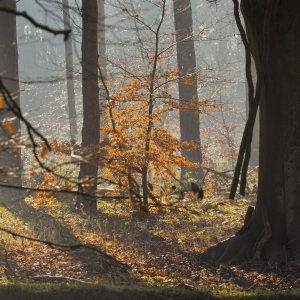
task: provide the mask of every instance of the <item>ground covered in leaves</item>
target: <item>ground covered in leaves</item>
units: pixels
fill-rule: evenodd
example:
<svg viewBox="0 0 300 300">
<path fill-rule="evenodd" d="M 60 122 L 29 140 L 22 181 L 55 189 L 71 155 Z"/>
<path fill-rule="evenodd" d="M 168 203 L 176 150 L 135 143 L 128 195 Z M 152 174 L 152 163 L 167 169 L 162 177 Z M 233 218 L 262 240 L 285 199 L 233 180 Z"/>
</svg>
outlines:
<svg viewBox="0 0 300 300">
<path fill-rule="evenodd" d="M 14 210 L 0 206 L 0 227 L 15 233 L 60 244 L 71 245 L 80 243 L 95 246 L 99 251 L 90 248 L 80 247 L 71 251 L 66 251 L 28 240 L 0 231 L 0 279 L 2 284 L 13 282 L 31 283 L 38 282 L 54 282 L 71 284 L 72 279 L 92 283 L 108 284 L 114 286 L 130 286 L 136 284 L 165 287 L 176 287 L 191 290 L 206 289 L 216 296 L 222 294 L 229 295 L 234 292 L 250 293 L 261 289 L 275 291 L 282 291 L 298 289 L 300 285 L 300 269 L 287 262 L 282 266 L 271 267 L 262 261 L 250 261 L 236 265 L 217 265 L 212 262 L 204 262 L 199 259 L 200 253 L 210 246 L 233 235 L 242 226 L 247 206 L 254 203 L 254 197 L 246 199 L 242 198 L 232 201 L 227 200 L 225 195 L 218 194 L 211 190 L 207 192 L 204 200 L 196 199 L 188 195 L 185 200 L 169 199 L 161 209 L 152 206 L 150 217 L 142 216 L 134 210 L 130 201 L 114 201 L 100 202 L 98 212 L 91 217 L 74 208 L 74 199 L 70 196 L 59 196 L 57 202 L 52 196 L 51 201 L 37 202 L 35 198 L 27 198 L 26 203 Z"/>
</svg>

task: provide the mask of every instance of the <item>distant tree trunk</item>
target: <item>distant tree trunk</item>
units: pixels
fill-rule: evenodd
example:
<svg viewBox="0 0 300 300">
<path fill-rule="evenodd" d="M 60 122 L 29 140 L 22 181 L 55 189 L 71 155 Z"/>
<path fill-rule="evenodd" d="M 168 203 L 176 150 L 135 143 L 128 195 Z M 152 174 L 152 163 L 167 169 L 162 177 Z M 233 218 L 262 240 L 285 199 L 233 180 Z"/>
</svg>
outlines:
<svg viewBox="0 0 300 300">
<path fill-rule="evenodd" d="M 17 105 L 20 105 L 20 97 L 18 75 L 18 55 L 16 29 L 16 15 L 11 14 L 0 11 L 0 78 L 5 88 L 9 91 L 11 96 Z M 14 145 L 10 145 L 9 141 L 13 134 L 17 139 L 20 134 L 20 120 L 15 118 L 12 122 L 10 119 L 14 117 L 13 112 L 2 110 L 0 113 L 0 122 L 7 120 L 6 122 L 11 122 L 14 131 L 10 133 L 2 125 L 0 140 L 0 163 L 1 173 L 0 181 L 4 181 L 10 184 L 18 186 L 22 186 L 21 171 L 21 149 L 14 153 Z M 8 204 L 22 197 L 22 194 L 19 190 L 10 188 L 4 188 L 0 188 L 1 197 L 0 202 Z M 0 3 L 0 7 L 5 7 L 11 9 L 16 10 L 16 0 L 2 0 Z M 13 172 L 13 174 L 6 177 L 2 175 L 8 172 Z"/>
<path fill-rule="evenodd" d="M 107 81 L 107 64 L 106 49 L 105 26 L 105 0 L 97 0 L 98 6 L 98 46 L 99 62 L 99 66 L 101 70 L 101 72 L 100 76 L 102 76 L 103 81 Z M 105 117 L 106 105 L 107 101 L 106 99 L 107 97 L 105 89 L 102 83 L 100 86 L 100 127 L 104 126 Z M 102 139 L 106 136 L 101 136 L 101 140 Z"/>
<path fill-rule="evenodd" d="M 241 5 L 245 22 L 251 52 L 255 61 L 258 77 L 258 82 L 262 82 L 260 98 L 260 139 L 259 162 L 259 177 L 257 203 L 252 218 L 231 238 L 208 249 L 201 257 L 211 259 L 218 262 L 230 262 L 262 256 L 272 264 L 284 262 L 292 257 L 297 266 L 300 262 L 300 170 L 300 99 L 299 95 L 300 79 L 300 41 L 299 37 L 300 27 L 300 0 L 288 0 L 284 1 L 276 0 L 242 0 Z M 267 20 L 270 24 L 269 28 L 265 25 Z M 265 74 L 262 78 L 261 73 Z"/>
<path fill-rule="evenodd" d="M 258 166 L 259 162 L 259 118 L 257 117 L 254 125 L 252 142 L 251 145 L 251 149 L 250 166 L 254 167 Z M 255 88 L 257 81 L 257 74 L 254 60 L 252 56 L 251 57 L 251 73 L 254 86 Z M 247 97 L 246 108 L 247 117 L 248 119 L 249 109 L 248 88 L 247 82 L 246 84 L 246 99 Z M 257 114 L 258 116 L 259 114 L 259 109 Z"/>
<path fill-rule="evenodd" d="M 100 134 L 100 116 L 99 99 L 98 76 L 98 60 L 97 19 L 98 15 L 97 6 L 97 0 L 83 0 L 82 3 L 82 80 L 83 108 L 83 117 L 82 140 L 82 147 L 88 147 L 92 151 L 93 148 L 99 144 Z M 88 192 L 92 197 L 97 187 L 97 177 L 98 167 L 91 159 L 90 163 L 81 163 L 79 177 L 80 180 L 87 180 L 89 184 Z M 97 209 L 97 201 L 86 201 L 83 196 L 77 196 L 77 207 L 83 206 L 86 211 L 91 212 Z"/>
<path fill-rule="evenodd" d="M 68 105 L 69 122 L 70 128 L 70 138 L 76 141 L 77 139 L 77 123 L 75 103 L 74 81 L 73 70 L 73 58 L 72 43 L 72 39 L 69 37 L 65 42 L 65 49 L 66 69 L 67 83 Z M 70 30 L 70 18 L 69 5 L 68 0 L 63 0 L 63 10 L 64 30 Z"/>
<path fill-rule="evenodd" d="M 196 69 L 196 60 L 193 37 L 192 36 L 193 30 L 191 5 L 190 0 L 173 0 L 175 25 L 177 48 L 177 60 L 180 76 L 187 76 L 192 73 L 192 77 L 188 77 L 193 83 L 193 85 L 185 85 L 182 80 L 179 84 L 179 92 L 180 104 L 186 104 L 193 99 L 198 99 L 197 90 L 197 80 L 195 75 Z M 200 147 L 200 122 L 199 115 L 192 107 L 188 111 L 180 110 L 180 122 L 181 142 L 187 141 L 188 142 L 192 141 Z M 186 151 L 186 149 L 182 149 L 182 155 L 192 162 L 197 163 L 202 163 L 202 155 L 201 150 Z M 190 169 L 182 168 L 181 178 L 184 179 L 187 172 L 191 173 L 192 177 L 201 182 L 203 179 L 203 171 L 201 167 Z"/>
</svg>

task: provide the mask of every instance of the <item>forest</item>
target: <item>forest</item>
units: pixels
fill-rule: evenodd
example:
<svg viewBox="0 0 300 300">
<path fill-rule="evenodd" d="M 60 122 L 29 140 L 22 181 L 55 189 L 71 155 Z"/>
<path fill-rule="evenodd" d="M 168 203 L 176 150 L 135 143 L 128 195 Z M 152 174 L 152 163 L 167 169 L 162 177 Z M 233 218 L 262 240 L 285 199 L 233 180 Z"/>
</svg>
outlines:
<svg viewBox="0 0 300 300">
<path fill-rule="evenodd" d="M 0 299 L 291 299 L 300 299 L 300 96 L 300 0 L 0 0 Z"/>
</svg>

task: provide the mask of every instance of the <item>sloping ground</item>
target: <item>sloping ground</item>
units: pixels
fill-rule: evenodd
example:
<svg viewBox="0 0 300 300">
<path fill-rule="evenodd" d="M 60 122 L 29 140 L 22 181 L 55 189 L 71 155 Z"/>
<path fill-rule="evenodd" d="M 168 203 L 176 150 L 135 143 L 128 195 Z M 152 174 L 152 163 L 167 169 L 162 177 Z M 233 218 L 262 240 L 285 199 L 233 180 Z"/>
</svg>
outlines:
<svg viewBox="0 0 300 300">
<path fill-rule="evenodd" d="M 300 285 L 300 269 L 287 262 L 283 266 L 270 267 L 262 261 L 254 261 L 232 266 L 220 265 L 199 261 L 199 254 L 208 247 L 234 234 L 241 227 L 248 204 L 253 204 L 253 200 L 241 198 L 235 201 L 228 201 L 225 197 L 212 190 L 206 192 L 206 198 L 202 201 L 188 197 L 184 200 L 172 199 L 164 199 L 163 213 L 152 207 L 150 217 L 143 217 L 133 210 L 130 202 L 100 202 L 98 213 L 90 217 L 73 208 L 72 199 L 67 199 L 63 202 L 49 201 L 37 202 L 33 199 L 27 201 L 27 205 L 35 209 L 26 219 L 21 213 L 9 211 L 6 207 L 0 207 L 0 229 L 5 228 L 19 234 L 64 244 L 80 243 L 97 246 L 101 251 L 80 247 L 72 251 L 64 251 L 52 248 L 47 245 L 12 236 L 0 230 L 0 280 L 4 284 L 10 281 L 28 283 L 38 280 L 50 280 L 51 284 L 44 286 L 57 289 L 56 294 L 64 293 L 59 289 L 109 289 L 116 285 L 128 288 L 137 283 L 147 285 L 144 299 L 189 299 L 202 288 L 210 290 L 213 295 L 232 295 L 238 292 L 249 293 L 261 289 L 277 292 L 297 289 Z M 151 298 L 151 293 L 158 290 L 152 286 L 172 287 L 181 285 L 186 294 L 180 298 L 166 295 L 166 298 L 161 294 Z M 91 283 L 110 284 L 107 286 L 85 286 L 84 288 L 66 284 L 58 286 L 53 284 L 56 276 L 58 282 L 68 282 L 67 277 Z M 31 286 L 19 285 L 15 290 L 26 288 L 38 289 L 41 284 L 35 284 Z M 19 299 L 12 296 L 5 299 Z M 205 297 L 215 297 L 208 293 Z M 10 285 L 4 288 L 13 289 Z M 40 297 L 47 299 L 47 295 Z M 77 291 L 81 296 L 82 291 Z"/>
</svg>

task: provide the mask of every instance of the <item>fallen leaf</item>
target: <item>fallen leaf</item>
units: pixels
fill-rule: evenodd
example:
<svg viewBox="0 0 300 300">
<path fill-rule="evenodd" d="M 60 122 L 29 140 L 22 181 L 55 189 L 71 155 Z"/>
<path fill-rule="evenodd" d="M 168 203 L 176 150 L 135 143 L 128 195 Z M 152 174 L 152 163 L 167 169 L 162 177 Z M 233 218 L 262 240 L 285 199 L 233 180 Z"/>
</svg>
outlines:
<svg viewBox="0 0 300 300">
<path fill-rule="evenodd" d="M 14 131 L 13 127 L 11 123 L 3 123 L 3 124 L 7 129 L 9 132 L 9 133 L 13 133 Z"/>
<path fill-rule="evenodd" d="M 47 155 L 48 152 L 46 148 L 43 148 L 42 153 L 41 151 L 40 157 L 42 158 Z"/>
<path fill-rule="evenodd" d="M 70 190 L 70 184 L 68 180 L 66 180 L 65 183 L 66 189 L 69 190 Z"/>
</svg>

